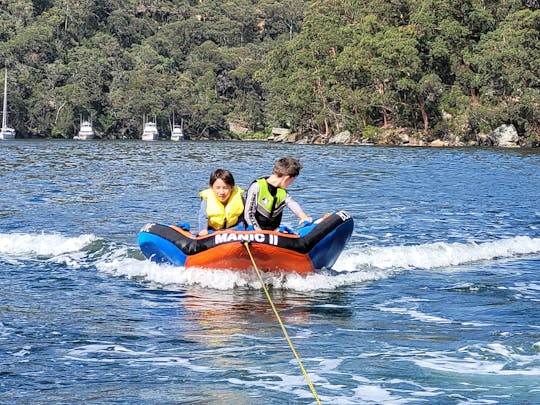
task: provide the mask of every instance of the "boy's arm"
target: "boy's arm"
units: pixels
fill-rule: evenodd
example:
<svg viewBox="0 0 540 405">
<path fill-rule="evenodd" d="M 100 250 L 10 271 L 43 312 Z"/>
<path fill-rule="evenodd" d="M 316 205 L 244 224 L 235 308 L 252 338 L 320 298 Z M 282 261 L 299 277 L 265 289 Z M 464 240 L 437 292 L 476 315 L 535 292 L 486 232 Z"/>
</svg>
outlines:
<svg viewBox="0 0 540 405">
<path fill-rule="evenodd" d="M 287 195 L 285 202 L 289 209 L 299 218 L 299 222 L 303 222 L 305 221 L 312 222 L 312 218 L 305 214 L 300 205 L 288 194 Z"/>
<path fill-rule="evenodd" d="M 257 202 L 259 190 L 259 187 L 257 183 L 253 183 L 248 189 L 247 192 L 244 211 L 244 218 L 246 227 L 249 226 L 253 226 L 255 230 L 260 230 L 261 228 L 256 219 L 255 214 L 257 210 Z"/>
</svg>

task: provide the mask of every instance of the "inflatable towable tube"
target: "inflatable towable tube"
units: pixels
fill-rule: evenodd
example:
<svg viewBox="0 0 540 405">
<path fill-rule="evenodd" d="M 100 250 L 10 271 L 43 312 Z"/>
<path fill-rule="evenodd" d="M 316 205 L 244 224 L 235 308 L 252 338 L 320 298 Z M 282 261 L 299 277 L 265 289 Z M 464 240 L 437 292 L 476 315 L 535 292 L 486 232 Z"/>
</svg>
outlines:
<svg viewBox="0 0 540 405">
<path fill-rule="evenodd" d="M 290 271 L 302 274 L 308 273 L 316 269 L 329 268 L 335 263 L 351 236 L 353 229 L 353 219 L 346 211 L 339 211 L 325 216 L 299 229 L 297 233 L 270 231 L 242 230 L 229 230 L 219 231 L 203 236 L 196 236 L 180 226 L 151 223 L 145 225 L 139 232 L 138 241 L 141 251 L 149 260 L 159 263 L 169 263 L 177 266 L 216 269 L 248 270 L 254 268 L 244 243 L 248 241 L 250 250 L 258 268 L 265 271 Z"/>
</svg>

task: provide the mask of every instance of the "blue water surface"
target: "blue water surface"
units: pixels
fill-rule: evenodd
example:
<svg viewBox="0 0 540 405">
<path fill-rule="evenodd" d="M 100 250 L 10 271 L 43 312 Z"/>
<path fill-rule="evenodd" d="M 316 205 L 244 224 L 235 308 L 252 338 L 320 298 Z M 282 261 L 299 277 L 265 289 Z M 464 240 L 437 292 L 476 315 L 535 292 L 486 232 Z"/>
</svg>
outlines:
<svg viewBox="0 0 540 405">
<path fill-rule="evenodd" d="M 236 142 L 43 141 L 17 140 L 0 142 L 0 403 L 297 404 L 323 403 L 332 404 L 534 404 L 540 397 L 540 153 L 536 150 L 397 148 L 358 146 L 326 146 Z M 352 238 L 333 269 L 323 269 L 307 276 L 274 273 L 264 275 L 272 299 L 312 383 L 313 392 L 292 353 L 255 273 L 179 268 L 147 262 L 136 245 L 137 232 L 146 222 L 197 224 L 198 192 L 207 185 L 210 172 L 220 166 L 233 171 L 237 184 L 246 189 L 254 178 L 270 174 L 274 160 L 286 154 L 302 160 L 304 170 L 288 191 L 313 218 L 334 210 L 347 210 L 356 221 Z M 298 224 L 289 211 L 283 221 L 292 228 Z"/>
</svg>

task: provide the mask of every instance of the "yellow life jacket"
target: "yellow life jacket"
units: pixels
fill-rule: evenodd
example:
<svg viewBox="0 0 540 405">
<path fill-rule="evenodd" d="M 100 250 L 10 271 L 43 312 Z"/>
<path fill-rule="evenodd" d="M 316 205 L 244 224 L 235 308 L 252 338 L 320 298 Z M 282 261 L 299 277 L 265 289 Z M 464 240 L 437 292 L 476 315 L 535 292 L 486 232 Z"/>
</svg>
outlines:
<svg viewBox="0 0 540 405">
<path fill-rule="evenodd" d="M 218 200 L 211 188 L 205 189 L 199 193 L 200 197 L 206 200 L 207 204 L 206 212 L 208 219 L 208 225 L 209 229 L 219 230 L 231 227 L 238 223 L 238 219 L 242 216 L 244 209 L 244 203 L 242 197 L 243 191 L 240 187 L 234 186 L 228 201 L 225 207 L 222 202 Z"/>
</svg>

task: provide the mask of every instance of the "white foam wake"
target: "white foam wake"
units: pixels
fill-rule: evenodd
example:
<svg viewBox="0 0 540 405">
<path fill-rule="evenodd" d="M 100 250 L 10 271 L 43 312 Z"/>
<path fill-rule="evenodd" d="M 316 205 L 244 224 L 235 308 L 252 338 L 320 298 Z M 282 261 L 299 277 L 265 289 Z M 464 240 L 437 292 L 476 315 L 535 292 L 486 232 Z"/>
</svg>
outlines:
<svg viewBox="0 0 540 405">
<path fill-rule="evenodd" d="M 25 258 L 30 259 L 39 256 L 51 257 L 73 252 L 77 252 L 97 239 L 97 237 L 91 234 L 83 235 L 76 237 L 68 237 L 57 234 L 47 234 L 43 233 L 39 234 L 13 233 L 0 233 L 0 255 L 7 255 L 12 257 Z"/>
<path fill-rule="evenodd" d="M 478 261 L 503 259 L 540 253 L 540 238 L 531 238 L 523 235 L 510 238 L 481 243 L 449 243 L 441 242 L 409 246 L 394 246 L 352 247 L 344 252 L 334 266 L 334 271 L 320 271 L 304 276 L 293 274 L 265 274 L 265 283 L 270 284 L 277 288 L 301 291 L 332 290 L 344 286 L 391 277 L 396 272 L 409 269 L 426 269 L 450 267 Z M 141 260 L 142 254 L 136 248 L 119 245 L 109 242 L 106 248 L 89 255 L 87 251 L 88 246 L 100 239 L 92 234 L 69 237 L 57 234 L 48 234 L 0 233 L 0 259 L 7 261 L 20 260 L 45 260 L 62 263 L 70 267 L 95 266 L 98 270 L 116 275 L 141 278 L 163 285 L 194 285 L 222 290 L 244 287 L 259 289 L 261 285 L 255 273 L 229 270 L 216 270 L 186 269 L 163 264 L 159 265 L 146 260 Z"/>
<path fill-rule="evenodd" d="M 219 290 L 230 290 L 236 288 L 251 288 L 259 290 L 262 286 L 255 272 L 251 271 L 242 272 L 235 270 L 224 269 L 216 270 L 177 267 L 166 264 L 158 264 L 147 260 L 143 261 L 135 259 L 117 257 L 113 260 L 104 260 L 96 265 L 99 271 L 131 278 L 141 278 L 161 285 L 174 286 L 197 286 Z M 288 289 L 298 291 L 308 291 L 333 290 L 339 287 L 367 281 L 371 281 L 388 277 L 390 273 L 382 271 L 371 271 L 366 271 L 337 274 L 330 272 L 317 272 L 304 276 L 293 273 L 263 273 L 263 279 L 266 284 L 278 289 Z"/>
<path fill-rule="evenodd" d="M 520 236 L 511 238 L 477 244 L 449 243 L 442 242 L 413 246 L 402 246 L 355 248 L 346 251 L 339 259 L 334 267 L 335 271 L 320 271 L 304 276 L 293 274 L 265 274 L 265 283 L 271 284 L 276 288 L 304 291 L 331 290 L 344 286 L 391 277 L 396 272 L 408 269 L 426 269 L 455 266 L 477 261 L 507 258 L 540 252 L 540 239 Z M 97 266 L 102 271 L 132 277 L 140 277 L 164 285 L 178 285 L 185 286 L 194 285 L 222 290 L 244 287 L 261 289 L 260 283 L 254 272 L 240 272 L 226 269 L 220 270 L 186 269 L 163 264 L 159 265 L 148 261 L 142 262 L 138 260 L 117 258 L 113 261 L 104 261 Z"/>
<path fill-rule="evenodd" d="M 518 349 L 497 342 L 484 345 L 486 344 L 480 344 L 462 347 L 455 353 L 441 353 L 433 352 L 419 356 L 414 356 L 413 361 L 420 367 L 446 373 L 482 375 L 490 375 L 513 376 L 517 375 L 530 376 L 540 376 L 540 355 L 522 348 Z"/>
<path fill-rule="evenodd" d="M 480 261 L 508 258 L 540 252 L 540 238 L 532 238 L 525 236 L 518 236 L 510 238 L 481 243 L 450 243 L 440 242 L 419 245 L 358 248 L 344 252 L 333 268 L 348 271 L 368 268 L 375 269 L 427 269 L 454 266 Z"/>
</svg>

